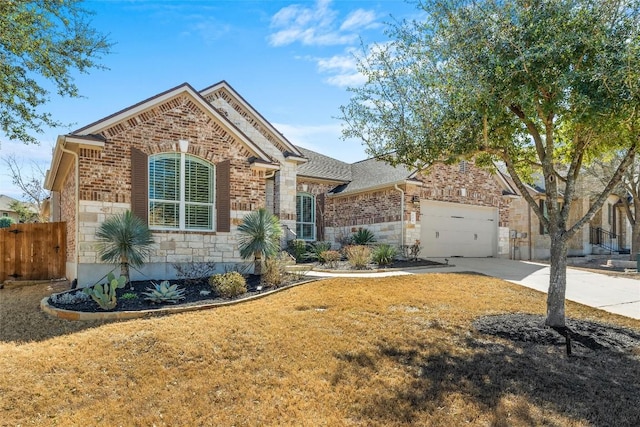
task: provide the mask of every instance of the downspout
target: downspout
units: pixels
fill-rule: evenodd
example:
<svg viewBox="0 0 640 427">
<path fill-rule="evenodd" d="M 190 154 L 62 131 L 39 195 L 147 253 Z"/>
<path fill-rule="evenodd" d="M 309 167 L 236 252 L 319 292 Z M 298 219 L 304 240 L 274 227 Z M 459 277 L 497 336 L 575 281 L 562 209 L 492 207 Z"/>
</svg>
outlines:
<svg viewBox="0 0 640 427">
<path fill-rule="evenodd" d="M 74 157 L 75 171 L 75 238 L 75 277 L 76 281 L 78 280 L 79 258 L 79 157 L 77 153 L 73 151 L 69 150 L 65 148 L 66 142 L 66 138 L 61 148 L 62 152 L 70 154 Z"/>
<path fill-rule="evenodd" d="M 400 237 L 400 247 L 403 251 L 404 250 L 405 242 L 404 235 L 405 237 L 404 226 L 405 204 L 405 192 L 400 188 L 399 188 L 398 184 L 394 184 L 394 188 L 401 193 L 401 197 L 400 220 L 401 224 Z"/>
</svg>

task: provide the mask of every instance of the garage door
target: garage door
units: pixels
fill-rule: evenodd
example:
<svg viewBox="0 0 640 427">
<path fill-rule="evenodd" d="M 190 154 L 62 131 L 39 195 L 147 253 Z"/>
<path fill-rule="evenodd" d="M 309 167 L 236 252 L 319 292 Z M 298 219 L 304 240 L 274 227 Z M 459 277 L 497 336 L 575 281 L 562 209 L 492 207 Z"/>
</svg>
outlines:
<svg viewBox="0 0 640 427">
<path fill-rule="evenodd" d="M 421 232 L 421 241 L 422 249 L 420 253 L 420 257 L 487 257 L 496 255 L 497 245 L 497 209 L 453 203 L 428 201 L 421 201 L 421 214 L 420 218 Z"/>
</svg>

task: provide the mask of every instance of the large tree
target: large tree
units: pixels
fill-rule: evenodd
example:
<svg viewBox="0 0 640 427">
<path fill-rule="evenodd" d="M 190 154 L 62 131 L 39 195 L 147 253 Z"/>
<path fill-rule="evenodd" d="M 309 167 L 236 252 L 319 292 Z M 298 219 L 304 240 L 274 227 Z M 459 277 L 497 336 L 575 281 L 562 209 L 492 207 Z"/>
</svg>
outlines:
<svg viewBox="0 0 640 427">
<path fill-rule="evenodd" d="M 79 93 L 73 78 L 73 71 L 86 72 L 92 68 L 101 67 L 97 60 L 109 51 L 110 44 L 105 37 L 92 29 L 87 19 L 90 13 L 79 6 L 80 0 L 1 0 L 0 5 L 0 129 L 10 139 L 33 143 L 39 142 L 28 131 L 42 132 L 45 126 L 54 127 L 62 125 L 51 114 L 41 110 L 42 106 L 48 102 L 51 91 L 55 91 L 59 96 L 78 97 Z"/>
<path fill-rule="evenodd" d="M 418 4 L 425 12 L 423 19 L 389 26 L 390 42 L 366 49 L 359 68 L 368 79 L 363 86 L 351 88 L 353 95 L 349 103 L 341 108 L 345 137 L 363 139 L 372 155 L 381 156 L 392 163 L 421 167 L 437 162 L 474 156 L 481 163 L 502 162 L 529 205 L 549 232 L 551 243 L 551 271 L 547 302 L 547 325 L 565 329 L 565 302 L 567 242 L 594 216 L 633 160 L 638 144 L 638 122 L 640 62 L 639 7 L 636 0 L 430 0 Z M 584 216 L 574 223 L 569 223 L 569 214 L 583 167 L 592 157 L 616 150 L 623 153 L 617 166 Z M 524 186 L 535 172 L 544 177 L 548 214 L 544 214 Z"/>
</svg>

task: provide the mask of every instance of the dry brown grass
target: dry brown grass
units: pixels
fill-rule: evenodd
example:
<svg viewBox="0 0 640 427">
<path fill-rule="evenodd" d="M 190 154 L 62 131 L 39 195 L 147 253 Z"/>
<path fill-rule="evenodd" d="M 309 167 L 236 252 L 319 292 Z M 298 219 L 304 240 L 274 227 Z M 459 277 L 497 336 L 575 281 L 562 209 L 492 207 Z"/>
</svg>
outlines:
<svg viewBox="0 0 640 427">
<path fill-rule="evenodd" d="M 51 292 L 46 286 L 0 290 L 0 425 L 158 425 L 292 425 L 329 426 L 352 425 L 490 425 L 497 426 L 530 425 L 572 426 L 595 425 L 635 425 L 640 418 L 637 400 L 640 395 L 640 354 L 585 354 L 567 359 L 562 346 L 525 345 L 477 333 L 472 326 L 473 320 L 485 314 L 519 312 L 543 314 L 545 295 L 497 280 L 476 275 L 433 274 L 377 279 L 333 279 L 308 284 L 256 301 L 207 311 L 107 324 L 74 323 L 48 318 L 36 310 L 40 297 Z M 617 324 L 640 331 L 640 322 L 569 303 L 568 316 Z M 602 389 L 603 377 L 609 386 Z"/>
</svg>

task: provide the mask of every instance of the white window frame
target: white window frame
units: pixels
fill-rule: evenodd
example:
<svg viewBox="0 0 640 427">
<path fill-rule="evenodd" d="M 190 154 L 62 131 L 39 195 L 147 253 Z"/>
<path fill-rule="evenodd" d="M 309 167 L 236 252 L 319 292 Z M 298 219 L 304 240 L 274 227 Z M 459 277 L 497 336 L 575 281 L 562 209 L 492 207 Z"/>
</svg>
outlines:
<svg viewBox="0 0 640 427">
<path fill-rule="evenodd" d="M 306 192 L 298 192 L 296 196 L 296 214 L 300 211 L 299 205 L 301 198 L 311 198 L 311 221 L 301 221 L 300 215 L 297 215 L 296 220 L 296 229 L 297 239 L 308 241 L 316 241 L 316 198 L 313 194 Z M 312 234 L 311 237 L 300 236 L 300 231 L 301 227 L 299 226 L 304 226 L 305 225 L 311 225 Z"/>
<path fill-rule="evenodd" d="M 215 220 L 215 166 L 204 159 L 189 154 L 183 153 L 167 152 L 169 153 L 160 153 L 149 156 L 148 161 L 147 170 L 149 187 L 147 191 L 148 198 L 149 228 L 153 230 L 174 231 L 190 231 L 194 232 L 201 231 L 206 232 L 215 231 L 216 227 Z M 150 172 L 151 163 L 157 159 L 170 156 L 173 157 L 179 157 L 179 186 L 178 190 L 179 196 L 179 200 L 153 199 L 151 195 L 152 178 Z M 211 192 L 210 203 L 194 202 L 190 202 L 186 201 L 186 162 L 188 159 L 204 165 L 208 167 L 209 174 L 210 192 Z M 168 227 L 159 225 L 155 225 L 151 223 L 152 215 L 151 208 L 153 203 L 174 203 L 178 204 L 178 227 Z M 210 207 L 211 215 L 209 219 L 210 227 L 205 228 L 199 227 L 187 227 L 186 222 L 186 205 L 205 206 Z"/>
</svg>

